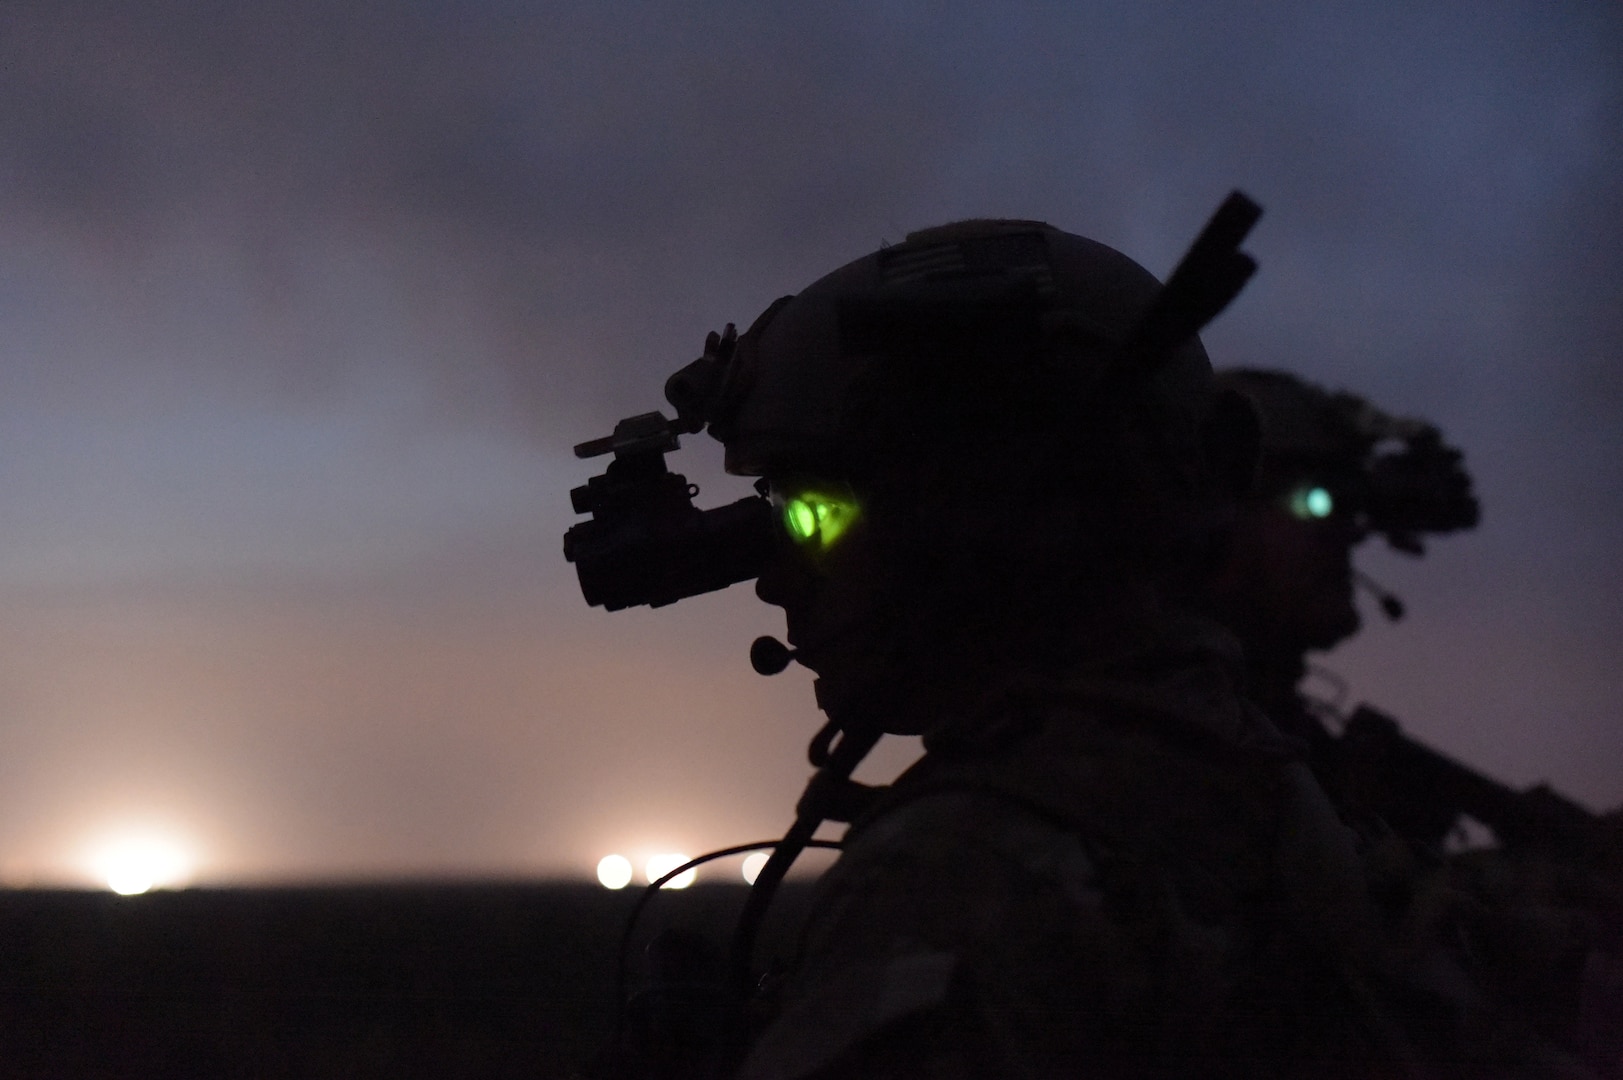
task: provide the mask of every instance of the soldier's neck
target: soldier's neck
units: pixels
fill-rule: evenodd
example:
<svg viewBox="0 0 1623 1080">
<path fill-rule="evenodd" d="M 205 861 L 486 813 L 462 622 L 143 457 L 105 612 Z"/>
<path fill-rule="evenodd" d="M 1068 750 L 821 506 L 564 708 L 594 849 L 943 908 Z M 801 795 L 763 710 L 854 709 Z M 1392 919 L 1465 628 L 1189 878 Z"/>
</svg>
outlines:
<svg viewBox="0 0 1623 1080">
<path fill-rule="evenodd" d="M 1242 640 L 1246 663 L 1248 696 L 1271 715 L 1285 706 L 1294 704 L 1298 696 L 1298 687 L 1306 673 L 1306 650 L 1255 640 Z"/>
<path fill-rule="evenodd" d="M 898 655 L 896 666 L 882 670 L 882 676 L 837 695 L 820 686 L 819 703 L 825 713 L 842 723 L 875 723 L 883 729 L 904 734 L 923 734 L 941 725 L 958 722 L 982 708 L 988 692 L 1022 677 L 1053 675 L 1147 650 L 1165 642 L 1169 620 L 1188 619 L 1187 613 L 1164 610 L 1151 591 L 1140 588 L 1111 598 L 1122 601 L 1076 614 L 1069 626 L 1055 627 L 1051 634 L 1019 635 L 954 635 Z"/>
</svg>

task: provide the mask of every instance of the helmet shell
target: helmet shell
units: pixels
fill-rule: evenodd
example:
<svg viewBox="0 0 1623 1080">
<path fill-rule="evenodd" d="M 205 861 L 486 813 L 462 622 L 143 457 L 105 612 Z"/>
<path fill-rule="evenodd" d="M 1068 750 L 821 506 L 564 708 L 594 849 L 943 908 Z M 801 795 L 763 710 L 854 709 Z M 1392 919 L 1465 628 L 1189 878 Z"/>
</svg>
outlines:
<svg viewBox="0 0 1623 1080">
<path fill-rule="evenodd" d="M 1371 428 L 1380 420 L 1389 420 L 1353 394 L 1329 391 L 1283 371 L 1243 368 L 1221 370 L 1215 374 L 1216 386 L 1241 392 L 1255 407 L 1260 427 L 1260 449 L 1265 462 L 1305 462 L 1335 465 L 1350 469 L 1359 467 L 1377 439 Z"/>
<path fill-rule="evenodd" d="M 710 429 L 726 445 L 726 470 L 741 475 L 778 475 L 851 469 L 841 426 L 849 413 L 851 389 L 871 366 L 887 362 L 886 334 L 872 332 L 873 317 L 929 320 L 937 334 L 960 326 L 969 334 L 1001 320 L 1015 330 L 1030 330 L 1030 342 L 1051 341 L 1059 334 L 1081 347 L 1064 349 L 1065 363 L 1098 370 L 1077 372 L 1083 384 L 1102 373 L 1159 291 L 1160 282 L 1139 264 L 1111 247 L 1033 220 L 973 220 L 911 233 L 905 241 L 854 260 L 769 308 L 739 340 L 729 409 Z M 1198 339 L 1190 339 L 1162 363 L 1154 378 L 1184 403 L 1206 391 L 1211 369 Z M 1019 356 L 987 355 L 981 363 L 1019 363 Z"/>
</svg>

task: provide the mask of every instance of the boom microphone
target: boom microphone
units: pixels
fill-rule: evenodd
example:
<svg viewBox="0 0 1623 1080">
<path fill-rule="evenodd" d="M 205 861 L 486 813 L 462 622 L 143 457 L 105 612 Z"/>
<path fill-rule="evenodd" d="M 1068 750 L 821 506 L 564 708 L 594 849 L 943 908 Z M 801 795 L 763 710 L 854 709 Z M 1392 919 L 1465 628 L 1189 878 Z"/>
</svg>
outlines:
<svg viewBox="0 0 1623 1080">
<path fill-rule="evenodd" d="M 769 676 L 781 673 L 798 654 L 798 650 L 791 650 L 772 636 L 763 636 L 756 639 L 750 647 L 750 661 L 753 668 L 760 675 Z"/>
<path fill-rule="evenodd" d="M 1402 619 L 1407 609 L 1399 597 L 1382 587 L 1361 571 L 1354 570 L 1353 575 L 1356 583 L 1376 599 L 1382 611 L 1389 620 L 1395 622 Z"/>
</svg>

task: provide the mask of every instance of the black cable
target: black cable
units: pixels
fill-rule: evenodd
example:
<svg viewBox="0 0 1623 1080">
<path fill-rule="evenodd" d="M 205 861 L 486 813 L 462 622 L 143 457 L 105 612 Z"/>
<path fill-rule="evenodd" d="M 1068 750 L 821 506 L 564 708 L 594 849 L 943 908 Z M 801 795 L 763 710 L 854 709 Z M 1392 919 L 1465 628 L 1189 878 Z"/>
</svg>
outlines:
<svg viewBox="0 0 1623 1080">
<path fill-rule="evenodd" d="M 883 735 L 882 730 L 845 730 L 828 754 L 827 762 L 811 779 L 797 806 L 797 819 L 781 841 L 774 846 L 773 852 L 757 877 L 735 929 L 730 960 L 732 987 L 741 1000 L 747 1000 L 751 994 L 753 955 L 759 926 L 778 887 L 798 856 L 805 848 L 823 846 L 827 843 L 811 839 L 826 817 L 823 811 L 826 792 L 848 780 L 852 772 Z"/>
<path fill-rule="evenodd" d="M 618 952 L 615 985 L 615 1030 L 622 1029 L 627 1004 L 628 956 L 632 939 L 641 914 L 652 899 L 667 883 L 686 872 L 711 861 L 734 855 L 763 850 L 776 851 L 783 841 L 771 840 L 734 846 L 708 853 L 692 859 L 661 876 L 646 886 L 627 917 Z M 839 850 L 842 845 L 839 841 L 819 840 L 808 840 L 801 846 Z"/>
</svg>

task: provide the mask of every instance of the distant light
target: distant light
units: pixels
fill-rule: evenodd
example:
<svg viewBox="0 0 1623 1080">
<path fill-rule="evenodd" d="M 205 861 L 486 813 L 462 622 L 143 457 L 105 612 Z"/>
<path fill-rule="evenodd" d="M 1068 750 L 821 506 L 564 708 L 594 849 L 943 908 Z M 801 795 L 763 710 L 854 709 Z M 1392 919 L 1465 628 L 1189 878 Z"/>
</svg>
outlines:
<svg viewBox="0 0 1623 1080">
<path fill-rule="evenodd" d="M 742 876 L 746 883 L 753 885 L 769 858 L 769 854 L 765 852 L 755 852 L 750 854 L 743 860 L 742 869 Z"/>
<path fill-rule="evenodd" d="M 688 861 L 690 857 L 680 853 L 664 853 L 650 856 L 645 865 L 645 872 L 647 880 L 650 884 Z M 667 882 L 664 888 L 675 889 L 685 888 L 692 884 L 696 877 L 696 870 L 690 869 Z"/>
<path fill-rule="evenodd" d="M 120 895 L 137 895 L 150 891 L 156 882 L 153 875 L 139 866 L 122 866 L 109 871 L 107 881 L 108 887 L 114 892 Z"/>
<path fill-rule="evenodd" d="M 110 890 L 121 895 L 138 895 L 154 889 L 185 884 L 192 871 L 193 857 L 182 845 L 167 836 L 148 833 L 131 833 L 107 841 L 92 858 L 92 869 Z"/>
<path fill-rule="evenodd" d="M 601 859 L 597 865 L 597 878 L 603 886 L 612 890 L 622 889 L 631 881 L 633 874 L 633 866 L 627 858 L 618 854 L 610 854 Z"/>
</svg>

